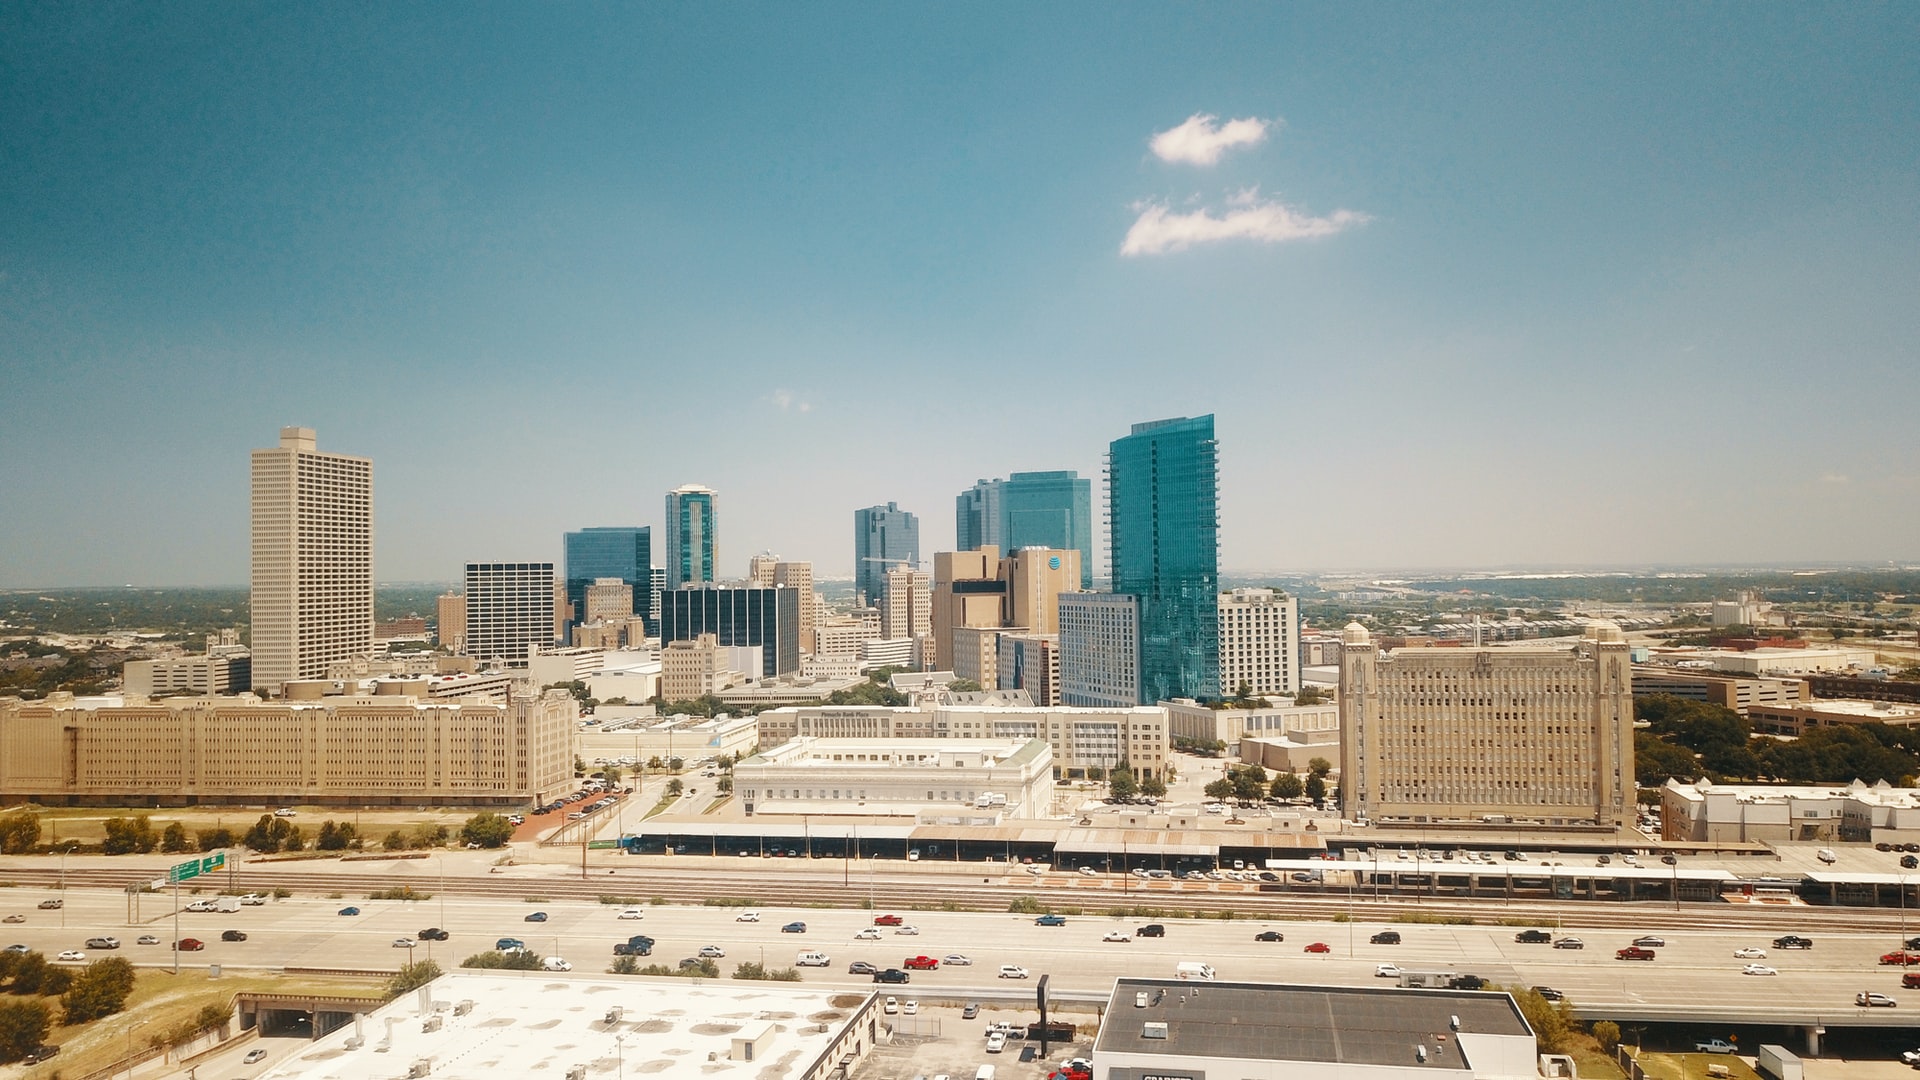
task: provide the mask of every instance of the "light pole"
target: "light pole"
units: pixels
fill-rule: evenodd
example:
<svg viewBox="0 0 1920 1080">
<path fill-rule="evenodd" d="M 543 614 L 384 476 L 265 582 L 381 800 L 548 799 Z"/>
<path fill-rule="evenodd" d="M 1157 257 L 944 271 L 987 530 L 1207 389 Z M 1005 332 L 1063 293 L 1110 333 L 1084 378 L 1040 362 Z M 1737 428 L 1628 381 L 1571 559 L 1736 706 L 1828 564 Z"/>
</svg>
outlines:
<svg viewBox="0 0 1920 1080">
<path fill-rule="evenodd" d="M 142 1020 L 129 1026 L 126 1033 L 126 1055 L 128 1067 L 127 1074 L 130 1080 L 133 1074 L 134 1062 L 131 1047 L 131 1042 L 134 1031 L 145 1025 L 150 1021 Z"/>
<path fill-rule="evenodd" d="M 624 1073 L 623 1050 L 624 1033 L 615 1037 L 617 1062 L 617 1080 L 623 1080 Z"/>
</svg>

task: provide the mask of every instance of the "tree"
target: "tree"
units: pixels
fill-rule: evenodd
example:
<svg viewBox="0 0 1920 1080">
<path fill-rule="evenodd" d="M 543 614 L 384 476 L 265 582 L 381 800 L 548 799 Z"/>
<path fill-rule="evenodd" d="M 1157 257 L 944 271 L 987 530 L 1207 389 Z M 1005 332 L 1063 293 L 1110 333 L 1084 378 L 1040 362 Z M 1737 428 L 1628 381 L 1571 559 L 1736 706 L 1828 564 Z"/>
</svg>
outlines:
<svg viewBox="0 0 1920 1080">
<path fill-rule="evenodd" d="M 1304 785 L 1304 794 L 1317 805 L 1321 804 L 1326 797 L 1327 785 L 1323 775 L 1319 773 L 1310 773 Z"/>
<path fill-rule="evenodd" d="M 684 789 L 684 785 L 681 779 L 677 778 L 672 778 L 667 785 L 667 793 L 672 796 L 677 796 L 681 795 Z"/>
<path fill-rule="evenodd" d="M 610 786 L 618 785 L 624 776 L 622 768 L 617 765 L 608 765 L 603 769 L 602 774 L 606 782 Z"/>
<path fill-rule="evenodd" d="M 1310 759 L 1308 766 L 1311 775 L 1325 779 L 1330 773 L 1333 766 L 1328 759 L 1316 756 Z"/>
<path fill-rule="evenodd" d="M 668 763 L 669 770 L 676 773 L 682 771 L 684 764 L 684 759 L 676 756 L 671 758 Z"/>
<path fill-rule="evenodd" d="M 1511 986 L 1507 990 L 1535 1033 L 1538 1050 L 1543 1053 L 1558 1053 L 1565 1049 L 1568 1038 L 1574 1029 L 1571 1005 L 1564 1001 L 1556 1003 L 1549 1002 L 1531 987 Z"/>
<path fill-rule="evenodd" d="M 38 813 L 17 812 L 0 819 L 0 854 L 19 854 L 31 852 L 40 839 L 41 827 Z"/>
<path fill-rule="evenodd" d="M 1140 792 L 1144 796 L 1156 799 L 1163 798 L 1167 793 L 1166 782 L 1157 776 L 1150 776 L 1140 782 Z"/>
<path fill-rule="evenodd" d="M 257 853 L 268 854 L 277 853 L 282 847 L 285 836 L 284 829 L 275 831 L 274 826 L 277 822 L 284 827 L 284 820 L 269 814 L 262 814 L 253 826 L 248 829 L 242 840 L 243 845 Z"/>
<path fill-rule="evenodd" d="M 1207 798 L 1216 801 L 1222 801 L 1234 797 L 1234 784 L 1230 779 L 1222 778 L 1209 783 L 1202 789 Z"/>
<path fill-rule="evenodd" d="M 1131 803 L 1139 795 L 1139 785 L 1131 769 L 1124 765 L 1117 765 L 1108 772 L 1109 797 L 1116 803 Z"/>
<path fill-rule="evenodd" d="M 717 789 L 724 794 L 731 794 L 734 786 L 734 778 L 730 775 L 721 775 L 717 780 Z"/>
<path fill-rule="evenodd" d="M 234 839 L 232 830 L 222 827 L 212 829 L 200 830 L 196 833 L 196 841 L 199 851 L 212 851 L 234 846 Z"/>
<path fill-rule="evenodd" d="M 390 832 L 382 841 L 382 848 L 389 851 L 400 850 L 405 850 L 410 846 L 407 838 L 401 831 L 396 829 Z"/>
<path fill-rule="evenodd" d="M 132 963 L 122 957 L 108 957 L 88 964 L 75 978 L 63 996 L 63 1023 L 69 1025 L 85 1022 L 121 1012 L 134 986 L 135 975 Z"/>
<path fill-rule="evenodd" d="M 133 818 L 119 817 L 108 818 L 104 823 L 106 837 L 101 849 L 106 854 L 149 853 L 158 845 L 158 838 L 153 830 L 148 816 L 142 815 Z"/>
<path fill-rule="evenodd" d="M 637 958 L 629 954 L 615 956 L 608 970 L 611 974 L 637 974 L 640 966 Z"/>
<path fill-rule="evenodd" d="M 1304 790 L 1303 783 L 1297 774 L 1289 772 L 1276 775 L 1270 787 L 1270 793 L 1272 797 L 1284 800 L 1290 800 L 1300 798 Z"/>
<path fill-rule="evenodd" d="M 42 953 L 35 950 L 17 955 L 8 992 L 18 996 L 30 996 L 40 994 L 49 973 L 53 970 Z"/>
<path fill-rule="evenodd" d="M 161 851 L 168 853 L 180 853 L 192 850 L 191 843 L 187 830 L 182 823 L 176 821 L 169 824 L 163 832 L 161 839 Z"/>
<path fill-rule="evenodd" d="M 492 849 L 504 846 L 511 840 L 515 827 L 507 818 L 491 812 L 484 812 L 471 817 L 462 827 L 461 838 L 464 843 L 477 844 L 484 848 Z"/>
<path fill-rule="evenodd" d="M 1265 770 L 1258 765 L 1237 767 L 1230 775 L 1230 779 L 1233 797 L 1244 804 L 1259 800 L 1267 793 L 1268 785 Z"/>
<path fill-rule="evenodd" d="M 1604 1053 L 1612 1054 L 1620 1043 L 1621 1033 L 1619 1027 L 1615 1022 L 1606 1020 L 1595 1022 L 1590 1032 Z"/>
<path fill-rule="evenodd" d="M 389 997 L 396 997 L 430 983 L 442 975 L 443 971 L 435 961 L 431 959 L 404 964 L 400 969 L 387 983 L 387 992 Z"/>
<path fill-rule="evenodd" d="M 981 684 L 975 680 L 962 678 L 953 680 L 947 684 L 947 690 L 955 692 L 978 692 L 982 690 Z"/>
<path fill-rule="evenodd" d="M 339 823 L 329 820 L 323 823 L 314 845 L 316 850 L 329 851 L 345 850 L 353 846 L 358 837 L 356 828 L 351 822 Z"/>
<path fill-rule="evenodd" d="M 38 1001 L 0 1003 L 0 1063 L 18 1061 L 43 1044 L 52 1024 L 52 1012 L 45 1003 Z"/>
<path fill-rule="evenodd" d="M 1297 690 L 1294 697 L 1294 705 L 1299 706 L 1306 706 L 1324 704 L 1330 700 L 1326 692 L 1316 685 L 1304 685 Z"/>
</svg>

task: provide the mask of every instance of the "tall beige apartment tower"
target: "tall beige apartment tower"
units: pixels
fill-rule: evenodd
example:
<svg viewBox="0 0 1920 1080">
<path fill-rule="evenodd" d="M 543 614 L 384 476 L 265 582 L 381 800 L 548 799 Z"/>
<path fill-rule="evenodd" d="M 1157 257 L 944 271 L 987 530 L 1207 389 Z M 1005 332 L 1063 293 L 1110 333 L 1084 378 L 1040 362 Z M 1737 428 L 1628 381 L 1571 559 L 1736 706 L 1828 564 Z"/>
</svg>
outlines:
<svg viewBox="0 0 1920 1080">
<path fill-rule="evenodd" d="M 887 572 L 885 605 L 882 610 L 882 636 L 889 639 L 903 639 L 931 633 L 931 592 L 929 575 L 923 571 L 902 567 Z"/>
<path fill-rule="evenodd" d="M 1617 624 L 1603 620 L 1592 623 L 1579 643 L 1571 648 L 1402 648 L 1383 654 L 1357 622 L 1344 629 L 1339 693 L 1342 812 L 1347 818 L 1418 825 L 1508 827 L 1512 825 L 1625 827 L 1635 811 L 1632 690 L 1629 649 Z"/>
<path fill-rule="evenodd" d="M 1025 628 L 1026 632 L 1045 635 L 1058 634 L 1058 599 L 1061 593 L 1079 591 L 1081 578 L 1080 553 L 1077 549 L 1057 549 L 1038 547 L 1028 547 L 1014 551 L 1001 563 L 1000 576 L 1007 581 L 1006 626 Z"/>
<path fill-rule="evenodd" d="M 318 452 L 314 428 L 282 427 L 278 446 L 251 452 L 251 560 L 252 686 L 275 692 L 286 681 L 324 677 L 329 663 L 370 653 L 373 639 L 372 526 L 372 483 L 370 458 Z"/>
</svg>

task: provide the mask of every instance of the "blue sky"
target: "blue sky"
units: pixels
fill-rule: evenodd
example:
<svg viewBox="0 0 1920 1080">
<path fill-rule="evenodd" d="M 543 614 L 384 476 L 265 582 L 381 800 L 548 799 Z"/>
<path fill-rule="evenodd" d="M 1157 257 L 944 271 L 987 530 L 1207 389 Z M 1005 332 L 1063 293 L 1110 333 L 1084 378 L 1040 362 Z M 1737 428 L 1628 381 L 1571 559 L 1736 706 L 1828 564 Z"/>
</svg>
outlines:
<svg viewBox="0 0 1920 1080">
<path fill-rule="evenodd" d="M 0 585 L 240 583 L 247 579 L 246 454 L 293 422 L 318 428 L 322 447 L 376 460 L 376 572 L 382 580 L 452 579 L 466 559 L 558 558 L 560 532 L 591 524 L 659 524 L 663 492 L 686 481 L 718 488 L 724 571 L 764 548 L 850 574 L 854 508 L 891 499 L 921 515 L 925 551 L 951 544 L 953 495 L 979 477 L 1061 467 L 1096 476 L 1106 444 L 1138 420 L 1214 412 L 1221 444 L 1224 566 L 1242 570 L 1916 560 L 1920 517 L 1920 13 L 1913 5 L 266 5 L 13 3 L 0 17 Z"/>
</svg>

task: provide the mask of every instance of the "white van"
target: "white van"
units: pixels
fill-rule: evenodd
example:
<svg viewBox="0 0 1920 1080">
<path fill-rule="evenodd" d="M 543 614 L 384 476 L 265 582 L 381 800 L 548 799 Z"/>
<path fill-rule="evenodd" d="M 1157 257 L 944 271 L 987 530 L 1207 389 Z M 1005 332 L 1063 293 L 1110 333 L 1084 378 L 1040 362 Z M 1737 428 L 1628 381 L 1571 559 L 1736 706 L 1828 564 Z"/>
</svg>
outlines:
<svg viewBox="0 0 1920 1080">
<path fill-rule="evenodd" d="M 829 956 L 822 952 L 809 951 L 799 953 L 796 959 L 796 966 L 809 966 L 828 967 L 831 962 Z"/>
<path fill-rule="evenodd" d="M 995 1080 L 995 1066 L 991 1064 L 983 1064 L 978 1066 L 973 1080 Z"/>
<path fill-rule="evenodd" d="M 1185 961 L 1177 963 L 1175 977 L 1181 979 L 1212 981 L 1216 978 L 1215 970 L 1206 963 L 1190 961 Z"/>
</svg>

